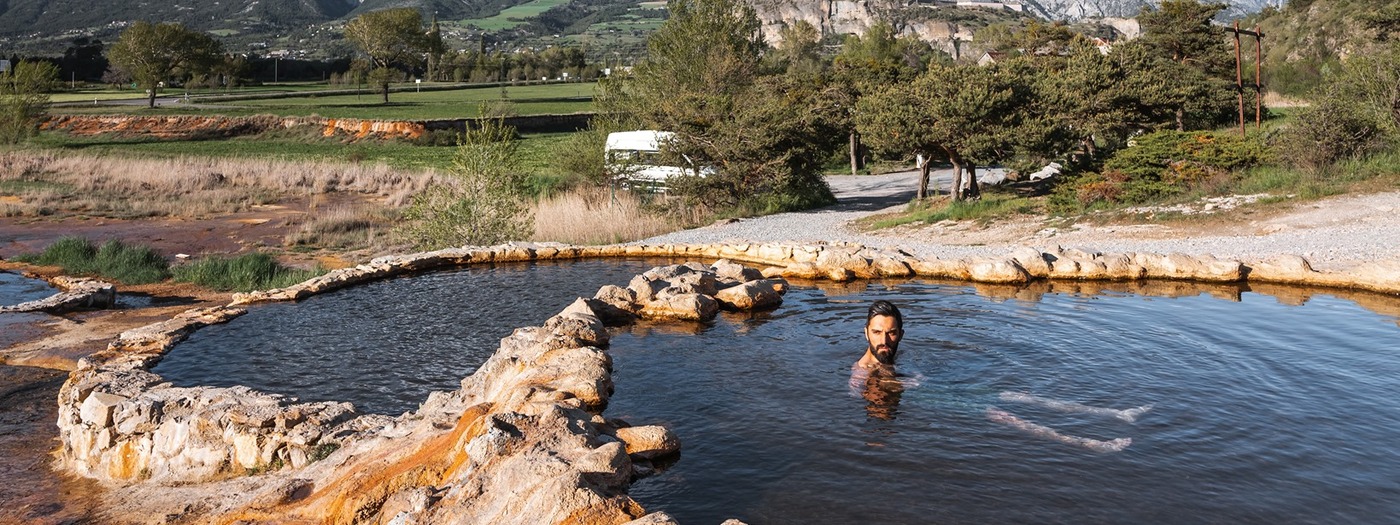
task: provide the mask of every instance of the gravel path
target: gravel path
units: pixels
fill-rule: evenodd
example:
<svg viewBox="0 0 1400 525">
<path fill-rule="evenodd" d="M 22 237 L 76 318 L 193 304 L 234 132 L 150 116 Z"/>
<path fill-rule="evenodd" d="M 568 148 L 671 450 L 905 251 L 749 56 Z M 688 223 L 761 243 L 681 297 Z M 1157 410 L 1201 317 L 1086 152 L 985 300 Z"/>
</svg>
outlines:
<svg viewBox="0 0 1400 525">
<path fill-rule="evenodd" d="M 677 232 L 640 241 L 646 243 L 784 242 L 853 242 L 869 246 L 899 248 L 918 256 L 942 258 L 1001 256 L 1022 245 L 1048 250 L 1056 246 L 1102 252 L 1139 252 L 1205 254 L 1248 262 L 1283 254 L 1302 255 L 1318 269 L 1339 270 L 1368 260 L 1400 258 L 1400 192 L 1344 196 L 1304 203 L 1284 212 L 1231 214 L 1242 219 L 1209 218 L 1198 221 L 1174 221 L 1172 225 L 1148 224 L 1098 226 L 1082 224 L 1054 227 L 1043 216 L 1014 219 L 987 226 L 948 222 L 932 225 L 910 225 L 869 233 L 859 231 L 851 225 L 854 220 L 877 213 L 898 211 L 914 196 L 917 180 L 914 171 L 876 176 L 828 176 L 839 203 L 826 208 L 747 219 Z M 948 188 L 951 170 L 935 173 L 936 188 Z"/>
</svg>

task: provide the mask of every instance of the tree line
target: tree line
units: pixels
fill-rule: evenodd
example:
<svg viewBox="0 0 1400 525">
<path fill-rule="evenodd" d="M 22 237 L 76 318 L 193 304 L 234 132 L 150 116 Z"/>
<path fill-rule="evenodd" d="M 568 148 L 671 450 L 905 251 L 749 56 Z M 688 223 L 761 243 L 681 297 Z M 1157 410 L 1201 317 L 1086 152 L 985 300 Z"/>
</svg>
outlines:
<svg viewBox="0 0 1400 525">
<path fill-rule="evenodd" d="M 1223 6 L 1190 0 L 1167 0 L 1139 15 L 1143 37 L 1106 48 L 1063 24 L 1030 22 L 1003 38 L 1003 50 L 991 64 L 958 60 L 884 24 L 847 38 L 834 53 L 825 51 L 816 29 L 802 21 L 787 25 L 776 48 L 764 45 L 756 12 L 744 0 L 672 0 L 668 21 L 650 38 L 647 59 L 632 75 L 606 79 L 598 99 L 602 111 L 630 115 L 630 124 L 677 132 L 670 154 L 717 168 L 718 175 L 689 181 L 682 190 L 700 204 L 720 208 L 739 206 L 765 212 L 823 204 L 833 199 L 821 176 L 835 154 L 849 155 L 853 171 L 871 154 L 912 160 L 915 156 L 950 164 L 955 170 L 954 199 L 975 199 L 979 194 L 976 172 L 981 166 L 1019 164 L 1030 166 L 1063 159 L 1088 165 L 1125 146 L 1134 134 L 1157 129 L 1211 129 L 1232 119 L 1235 97 L 1232 61 L 1221 32 L 1210 23 Z M 926 162 L 919 199 L 928 195 Z"/>
</svg>

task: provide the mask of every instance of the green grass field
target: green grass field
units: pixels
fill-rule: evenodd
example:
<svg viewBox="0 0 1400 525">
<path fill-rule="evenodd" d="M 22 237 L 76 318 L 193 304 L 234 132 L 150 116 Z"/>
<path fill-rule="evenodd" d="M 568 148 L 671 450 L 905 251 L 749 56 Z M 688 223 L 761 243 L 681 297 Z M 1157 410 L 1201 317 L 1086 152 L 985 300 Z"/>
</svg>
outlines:
<svg viewBox="0 0 1400 525">
<path fill-rule="evenodd" d="M 568 0 L 535 0 L 505 9 L 496 15 L 488 18 L 462 20 L 461 23 L 473 25 L 483 30 L 491 31 L 511 29 L 523 24 L 522 19 L 539 15 L 549 9 L 568 2 Z"/>
<path fill-rule="evenodd" d="M 279 98 L 200 103 L 196 99 L 191 103 L 166 104 L 154 109 L 139 105 L 117 106 L 112 105 L 55 107 L 52 112 L 60 114 L 136 114 L 161 115 L 182 114 L 244 116 L 267 114 L 282 116 L 320 116 L 330 118 L 352 118 L 382 120 L 422 120 L 466 118 L 479 116 L 481 103 L 508 101 L 513 111 L 521 115 L 559 114 L 589 111 L 595 83 L 563 83 L 551 84 L 472 88 L 453 90 L 391 93 L 389 105 L 383 104 L 379 94 L 366 88 L 362 94 L 319 96 L 312 93 L 302 97 Z"/>
</svg>

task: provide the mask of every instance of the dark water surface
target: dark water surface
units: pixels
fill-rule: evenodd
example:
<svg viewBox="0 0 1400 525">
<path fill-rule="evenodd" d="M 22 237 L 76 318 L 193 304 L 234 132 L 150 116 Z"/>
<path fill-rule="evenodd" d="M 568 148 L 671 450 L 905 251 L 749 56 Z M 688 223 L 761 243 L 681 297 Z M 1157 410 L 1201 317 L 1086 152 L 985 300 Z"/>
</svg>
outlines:
<svg viewBox="0 0 1400 525">
<path fill-rule="evenodd" d="M 1125 294 L 1045 294 L 1036 299 L 993 300 L 965 286 L 902 282 L 828 293 L 795 286 L 780 309 L 756 314 L 724 314 L 712 324 L 641 324 L 613 336 L 616 392 L 606 414 L 638 424 L 670 424 L 684 442 L 679 460 L 668 469 L 634 484 L 630 493 L 649 510 L 666 510 L 688 524 L 712 524 L 735 517 L 753 525 L 819 523 L 1394 523 L 1400 512 L 1400 332 L 1395 319 L 1330 296 L 1314 296 L 1300 307 L 1246 291 L 1237 302 L 1204 295 L 1170 298 Z M 370 412 L 395 414 L 416 407 L 430 391 L 456 388 L 514 327 L 535 325 L 604 284 L 622 284 L 657 261 L 587 261 L 486 267 L 378 282 L 291 303 L 258 306 L 228 324 L 205 328 L 174 349 L 155 370 L 178 384 L 244 385 L 312 400 L 348 400 Z M 850 391 L 850 367 L 863 350 L 862 328 L 866 306 L 874 299 L 894 300 L 905 312 L 907 334 L 900 350 L 904 392 L 870 401 Z M 990 406 L 1074 437 L 1133 440 L 1122 452 L 1099 452 L 1029 434 L 987 417 Z M 1005 390 L 1117 410 L 1152 405 L 1135 423 L 1000 399 Z"/>
<path fill-rule="evenodd" d="M 172 350 L 153 370 L 178 386 L 222 386 L 245 385 L 261 391 L 294 396 L 304 401 L 351 401 L 363 412 L 395 415 L 418 407 L 431 391 L 454 390 L 498 348 L 500 340 L 517 327 L 537 326 L 569 305 L 576 297 L 591 297 L 604 284 L 626 285 L 630 278 L 661 262 L 636 260 L 593 260 L 492 265 L 374 282 L 294 302 L 253 306 L 248 313 L 227 323 L 203 328 Z"/>
<path fill-rule="evenodd" d="M 753 525 L 825 523 L 1394 523 L 1400 515 L 1400 335 L 1396 321 L 1326 295 L 1299 306 L 1284 306 L 1273 298 L 1245 292 L 1240 303 L 1202 296 L 1165 298 L 1130 295 L 1045 295 L 1039 300 L 992 301 L 967 287 L 906 283 L 832 298 L 815 289 L 794 288 L 781 308 L 765 314 L 725 317 L 695 336 L 640 329 L 612 339 L 616 390 L 607 414 L 640 424 L 664 423 L 674 427 L 683 443 L 680 459 L 671 469 L 636 483 L 629 493 L 650 510 L 667 510 L 684 523 L 711 524 L 735 517 Z M 899 303 L 907 320 L 899 367 L 906 387 L 895 405 L 888 395 L 874 404 L 850 391 L 850 365 L 861 355 L 865 307 L 878 298 Z M 1133 444 L 1120 452 L 1099 452 L 1038 437 L 988 419 L 989 405 L 1069 435 L 1099 439 L 1130 438 Z M 1004 390 L 1116 409 L 1153 405 L 1135 424 L 1103 416 L 1069 414 L 998 398 Z"/>
<path fill-rule="evenodd" d="M 30 301 L 44 299 L 61 291 L 40 279 L 34 279 L 12 272 L 0 271 L 0 306 L 11 306 Z M 49 317 L 44 313 L 0 313 L 0 348 L 6 347 L 34 336 L 33 324 Z"/>
<path fill-rule="evenodd" d="M 0 271 L 0 306 L 11 306 L 30 301 L 43 299 L 59 292 L 59 290 L 43 280 L 29 278 L 14 272 Z"/>
</svg>

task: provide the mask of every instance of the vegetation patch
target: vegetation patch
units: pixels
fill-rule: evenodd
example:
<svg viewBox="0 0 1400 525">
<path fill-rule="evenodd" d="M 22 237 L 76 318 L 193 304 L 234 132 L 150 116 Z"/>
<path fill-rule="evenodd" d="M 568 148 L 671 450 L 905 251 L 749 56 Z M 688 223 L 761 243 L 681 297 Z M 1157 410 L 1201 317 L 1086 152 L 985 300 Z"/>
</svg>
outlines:
<svg viewBox="0 0 1400 525">
<path fill-rule="evenodd" d="M 287 267 L 279 263 L 270 254 L 255 252 L 232 257 L 212 256 L 172 268 L 171 272 L 176 280 L 187 282 L 218 291 L 234 291 L 243 292 L 284 287 L 301 282 L 325 272 L 318 270 L 306 270 Z"/>
<path fill-rule="evenodd" d="M 73 275 L 96 276 L 115 280 L 125 284 L 143 284 L 161 281 L 170 276 L 168 262 L 151 248 L 139 245 L 130 245 L 114 239 L 104 242 L 100 246 L 85 238 L 74 236 L 65 236 L 56 241 L 40 253 L 20 255 L 14 259 L 31 264 L 62 267 L 65 273 Z"/>
</svg>

